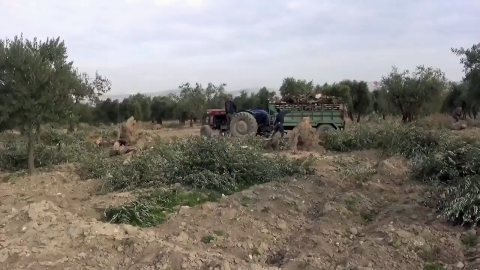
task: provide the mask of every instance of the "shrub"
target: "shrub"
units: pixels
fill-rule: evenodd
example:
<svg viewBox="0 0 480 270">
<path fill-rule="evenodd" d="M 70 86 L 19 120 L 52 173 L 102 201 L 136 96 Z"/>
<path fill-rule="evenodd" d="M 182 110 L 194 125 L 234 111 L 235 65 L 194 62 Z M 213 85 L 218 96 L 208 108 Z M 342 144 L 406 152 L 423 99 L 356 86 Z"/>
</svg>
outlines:
<svg viewBox="0 0 480 270">
<path fill-rule="evenodd" d="M 449 137 L 447 133 L 442 131 L 433 131 L 419 127 L 397 123 L 393 123 L 386 125 L 354 125 L 350 131 L 342 132 L 328 133 L 324 134 L 325 148 L 329 150 L 344 152 L 372 149 L 381 149 L 387 155 L 401 155 L 410 158 L 418 156 L 424 156 L 436 152 L 445 147 Z"/>
<path fill-rule="evenodd" d="M 463 224 L 477 224 L 480 219 L 480 178 L 478 175 L 480 172 L 480 148 L 478 144 L 469 144 L 461 141 L 451 144 L 445 151 L 438 153 L 429 155 L 425 160 L 412 168 L 412 174 L 414 178 L 437 186 L 437 193 L 442 193 L 442 196 L 434 196 L 436 202 L 433 202 L 442 213 L 442 217 L 448 220 Z"/>
<path fill-rule="evenodd" d="M 90 159 L 100 151 L 82 141 L 73 141 L 69 143 L 66 139 L 60 146 L 54 145 L 50 145 L 43 143 L 37 144 L 35 148 L 35 167 L 44 167 L 72 162 L 83 162 Z M 27 169 L 28 144 L 25 138 L 16 138 L 18 139 L 6 142 L 0 150 L 0 169 L 8 171 L 17 171 Z"/>
</svg>

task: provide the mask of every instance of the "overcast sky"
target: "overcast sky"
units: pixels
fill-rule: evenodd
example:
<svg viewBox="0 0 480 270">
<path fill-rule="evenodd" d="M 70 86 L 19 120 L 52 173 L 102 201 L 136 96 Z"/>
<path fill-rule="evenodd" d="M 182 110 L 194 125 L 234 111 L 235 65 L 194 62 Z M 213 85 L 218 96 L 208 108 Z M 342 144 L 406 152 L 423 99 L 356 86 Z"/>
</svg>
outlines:
<svg viewBox="0 0 480 270">
<path fill-rule="evenodd" d="M 0 0 L 0 38 L 23 34 L 26 38 L 59 36 L 66 41 L 70 57 L 79 69 L 94 74 L 95 70 L 110 78 L 113 84 L 112 94 L 124 94 L 140 92 L 153 92 L 174 89 L 183 82 L 226 83 L 229 90 L 264 86 L 278 88 L 285 77 L 291 76 L 321 83 L 349 79 L 374 81 L 390 71 L 390 66 L 395 65 L 402 69 L 411 69 L 420 64 L 441 68 L 451 80 L 459 80 L 462 76 L 462 68 L 457 57 L 450 52 L 451 47 L 468 47 L 480 41 L 480 0 L 247 0 L 28 0 Z"/>
</svg>

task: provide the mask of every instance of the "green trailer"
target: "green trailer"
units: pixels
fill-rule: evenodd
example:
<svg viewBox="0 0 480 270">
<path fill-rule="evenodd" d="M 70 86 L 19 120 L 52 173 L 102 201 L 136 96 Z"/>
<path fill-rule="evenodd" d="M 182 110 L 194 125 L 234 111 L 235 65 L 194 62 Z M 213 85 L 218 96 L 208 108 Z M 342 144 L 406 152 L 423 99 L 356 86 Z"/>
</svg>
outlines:
<svg viewBox="0 0 480 270">
<path fill-rule="evenodd" d="M 278 108 L 282 111 L 288 110 L 291 113 L 286 114 L 284 120 L 284 126 L 285 130 L 291 130 L 305 117 L 309 117 L 311 125 L 320 132 L 333 131 L 341 131 L 345 129 L 345 122 L 344 118 L 345 110 L 345 105 L 338 103 L 294 103 L 296 104 L 288 103 L 272 103 L 269 104 L 268 112 L 270 116 L 271 125 L 273 125 Z"/>
<path fill-rule="evenodd" d="M 332 102 L 332 99 L 325 99 L 320 101 L 307 103 L 296 103 L 274 102 L 269 103 L 267 113 L 269 119 L 260 120 L 261 116 L 258 112 L 260 110 L 244 110 L 234 114 L 229 126 L 227 125 L 225 111 L 222 109 L 208 112 L 209 125 L 213 130 L 217 129 L 223 132 L 229 131 L 234 136 L 239 137 L 246 136 L 250 134 L 265 135 L 269 135 L 273 130 L 275 120 L 278 110 L 283 111 L 287 110 L 290 111 L 284 118 L 284 128 L 286 131 L 291 130 L 305 117 L 309 117 L 311 125 L 319 132 L 341 131 L 345 129 L 345 122 L 344 118 L 345 112 L 345 105 L 338 102 Z"/>
</svg>

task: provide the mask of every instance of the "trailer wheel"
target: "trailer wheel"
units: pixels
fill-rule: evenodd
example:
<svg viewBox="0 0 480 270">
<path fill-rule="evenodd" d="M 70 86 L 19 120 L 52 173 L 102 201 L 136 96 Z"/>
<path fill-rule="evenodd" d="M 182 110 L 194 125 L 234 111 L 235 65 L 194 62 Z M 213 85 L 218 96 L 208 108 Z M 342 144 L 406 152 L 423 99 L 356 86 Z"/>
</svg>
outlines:
<svg viewBox="0 0 480 270">
<path fill-rule="evenodd" d="M 324 133 L 334 132 L 337 131 L 334 127 L 333 125 L 329 124 L 322 124 L 317 127 L 317 132 L 321 134 Z"/>
<path fill-rule="evenodd" d="M 242 137 L 246 136 L 250 134 L 255 134 L 257 133 L 258 125 L 253 115 L 247 112 L 241 112 L 234 115 L 232 121 L 231 119 L 230 128 L 230 132 L 233 136 L 238 137 Z"/>
</svg>

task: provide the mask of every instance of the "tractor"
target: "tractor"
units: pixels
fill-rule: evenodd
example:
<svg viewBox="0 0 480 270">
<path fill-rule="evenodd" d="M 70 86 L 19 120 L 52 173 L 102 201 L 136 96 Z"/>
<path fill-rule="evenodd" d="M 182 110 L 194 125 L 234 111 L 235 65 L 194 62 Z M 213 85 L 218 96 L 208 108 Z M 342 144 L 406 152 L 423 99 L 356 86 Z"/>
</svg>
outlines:
<svg viewBox="0 0 480 270">
<path fill-rule="evenodd" d="M 278 110 L 287 111 L 291 111 L 285 117 L 284 128 L 286 131 L 291 130 L 305 117 L 309 117 L 311 125 L 320 133 L 344 130 L 345 126 L 344 116 L 346 111 L 345 105 L 337 102 L 333 102 L 331 98 L 325 98 L 314 103 L 303 102 L 299 103 L 271 102 L 268 105 L 268 111 L 258 109 L 248 110 L 243 110 L 233 115 L 230 125 L 227 125 L 227 117 L 224 109 L 214 109 L 208 110 L 204 122 L 214 130 L 219 130 L 221 134 L 225 134 L 229 133 L 233 136 L 242 137 L 250 134 L 263 135 L 270 135 L 274 127 L 275 118 Z M 261 119 L 260 111 L 267 112 L 267 120 Z"/>
</svg>

